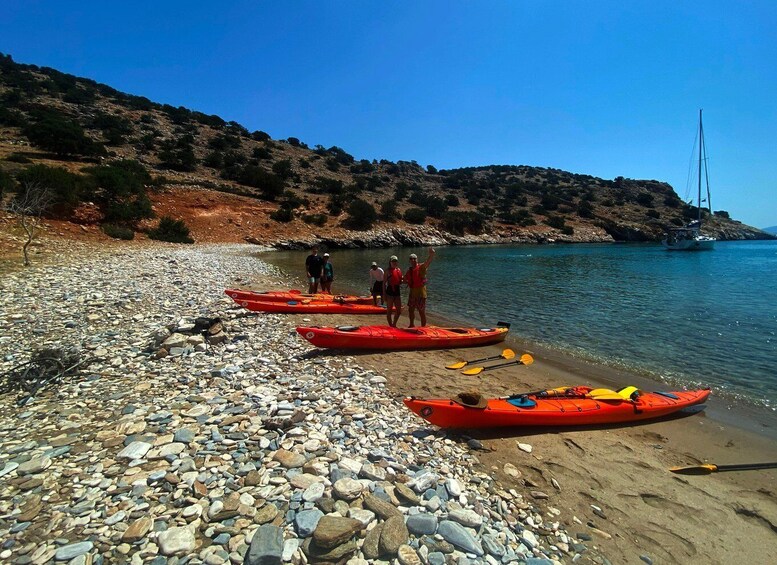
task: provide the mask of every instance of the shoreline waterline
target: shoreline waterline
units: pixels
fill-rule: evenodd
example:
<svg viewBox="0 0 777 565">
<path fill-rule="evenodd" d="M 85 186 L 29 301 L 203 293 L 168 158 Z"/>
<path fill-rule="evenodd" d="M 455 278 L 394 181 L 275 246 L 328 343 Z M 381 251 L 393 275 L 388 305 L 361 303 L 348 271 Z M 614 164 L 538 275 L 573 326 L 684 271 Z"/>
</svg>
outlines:
<svg viewBox="0 0 777 565">
<path fill-rule="evenodd" d="M 707 416 L 721 423 L 759 434 L 772 440 L 777 440 L 777 408 L 765 406 L 748 400 L 741 394 L 733 394 L 718 387 L 708 385 L 702 380 L 690 382 L 681 377 L 662 378 L 661 374 L 652 371 L 609 362 L 605 359 L 583 354 L 577 351 L 539 342 L 521 334 L 521 322 L 514 319 L 493 320 L 484 325 L 494 325 L 499 321 L 511 323 L 511 330 L 505 342 L 506 346 L 513 345 L 513 349 L 531 352 L 537 360 L 546 363 L 561 372 L 583 378 L 587 382 L 561 383 L 545 383 L 550 387 L 572 384 L 592 384 L 615 388 L 632 385 L 649 390 L 671 390 L 675 388 L 700 388 L 710 386 L 713 392 L 707 403 Z M 431 284 L 427 317 L 429 325 L 471 326 L 475 325 L 464 313 L 460 315 L 442 314 L 434 310 L 441 297 L 434 290 L 436 265 L 432 265 L 429 276 Z M 290 287 L 302 289 L 302 278 L 287 271 L 287 262 L 272 260 L 279 256 L 277 251 L 268 252 L 263 251 L 255 254 L 257 258 L 271 263 L 287 277 Z M 345 280 L 336 280 L 335 291 L 350 294 L 363 294 L 367 293 L 349 279 Z M 385 325 L 385 316 L 362 316 L 357 318 L 362 325 Z M 403 289 L 403 316 L 400 324 L 407 324 L 407 290 Z M 304 260 L 304 252 L 297 252 L 298 257 Z M 424 259 L 423 251 L 418 251 L 420 260 Z M 358 317 L 351 317 L 350 324 Z M 465 357 L 464 350 L 459 350 Z"/>
</svg>

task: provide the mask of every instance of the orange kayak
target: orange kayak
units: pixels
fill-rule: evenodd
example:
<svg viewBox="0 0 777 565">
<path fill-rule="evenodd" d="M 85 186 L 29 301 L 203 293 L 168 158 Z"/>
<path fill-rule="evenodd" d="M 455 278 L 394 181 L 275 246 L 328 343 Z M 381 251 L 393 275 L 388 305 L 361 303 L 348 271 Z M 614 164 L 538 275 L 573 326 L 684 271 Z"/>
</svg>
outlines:
<svg viewBox="0 0 777 565">
<path fill-rule="evenodd" d="M 282 291 L 253 291 L 241 289 L 226 289 L 224 292 L 236 302 L 247 301 L 278 302 L 287 302 L 291 301 L 308 302 L 334 302 L 358 304 L 373 305 L 373 300 L 371 296 L 336 295 L 317 293 L 319 294 L 305 294 L 298 290 Z"/>
<path fill-rule="evenodd" d="M 624 423 L 663 417 L 688 407 L 704 403 L 710 393 L 710 389 L 668 392 L 642 392 L 633 387 L 625 389 L 626 397 L 615 391 L 580 386 L 494 399 L 465 398 L 466 402 L 462 402 L 462 395 L 455 399 L 423 399 L 412 397 L 405 398 L 404 403 L 409 409 L 429 422 L 444 428 L 488 428 L 512 426 L 567 426 Z"/>
<path fill-rule="evenodd" d="M 338 327 L 303 326 L 295 328 L 299 334 L 316 346 L 326 348 L 388 350 L 444 349 L 449 348 L 478 346 L 504 341 L 508 331 L 508 327 L 486 328 L 445 328 L 430 326 L 411 328 L 398 328 L 387 326 L 342 326 Z"/>
<path fill-rule="evenodd" d="M 278 313 L 299 313 L 312 314 L 323 313 L 346 314 L 386 314 L 386 308 L 381 306 L 333 302 L 313 302 L 307 303 L 295 301 L 283 302 L 270 302 L 251 300 L 242 300 L 236 302 L 241 306 L 249 310 L 254 311 Z"/>
</svg>

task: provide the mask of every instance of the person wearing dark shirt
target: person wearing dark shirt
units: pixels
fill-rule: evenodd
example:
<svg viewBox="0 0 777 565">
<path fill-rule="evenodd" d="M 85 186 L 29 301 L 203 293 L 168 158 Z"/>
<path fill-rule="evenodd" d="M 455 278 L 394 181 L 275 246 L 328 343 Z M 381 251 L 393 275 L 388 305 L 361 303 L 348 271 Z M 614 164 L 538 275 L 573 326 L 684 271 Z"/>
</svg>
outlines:
<svg viewBox="0 0 777 565">
<path fill-rule="evenodd" d="M 328 253 L 324 253 L 323 257 L 321 281 L 322 293 L 327 294 L 331 294 L 331 285 L 334 278 L 333 267 Z"/>
<path fill-rule="evenodd" d="M 314 246 L 305 261 L 307 278 L 309 284 L 308 293 L 313 294 L 317 293 L 320 279 L 322 274 L 323 260 L 318 254 L 318 248 Z"/>
</svg>

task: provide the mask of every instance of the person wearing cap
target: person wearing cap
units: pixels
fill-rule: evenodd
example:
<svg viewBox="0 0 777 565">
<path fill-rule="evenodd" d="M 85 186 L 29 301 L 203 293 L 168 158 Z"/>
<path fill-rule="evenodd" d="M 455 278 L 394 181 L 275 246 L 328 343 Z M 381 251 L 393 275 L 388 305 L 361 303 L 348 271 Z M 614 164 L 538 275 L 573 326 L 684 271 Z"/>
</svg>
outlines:
<svg viewBox="0 0 777 565">
<path fill-rule="evenodd" d="M 372 262 L 369 275 L 370 277 L 370 290 L 373 300 L 373 304 L 377 307 L 377 301 L 379 296 L 381 305 L 384 305 L 383 285 L 384 275 L 384 270 L 378 266 L 377 262 Z"/>
<path fill-rule="evenodd" d="M 324 253 L 323 258 L 321 280 L 322 293 L 327 294 L 331 294 L 331 285 L 334 278 L 333 267 L 328 253 Z"/>
<path fill-rule="evenodd" d="M 318 246 L 312 246 L 310 255 L 306 259 L 305 263 L 306 267 L 307 279 L 309 284 L 308 293 L 313 294 L 317 293 L 319 281 L 322 273 L 323 259 L 318 256 Z"/>
<path fill-rule="evenodd" d="M 398 256 L 392 255 L 389 261 L 389 267 L 385 270 L 383 282 L 383 292 L 387 309 L 386 313 L 389 326 L 396 327 L 399 318 L 401 314 L 401 285 L 403 281 L 403 277 L 401 269 L 398 265 Z"/>
<path fill-rule="evenodd" d="M 422 327 L 426 325 L 426 316 L 425 311 L 426 307 L 427 291 L 426 287 L 427 279 L 426 277 L 428 268 L 435 256 L 435 250 L 430 247 L 426 261 L 419 265 L 418 258 L 416 254 L 410 254 L 410 266 L 404 277 L 404 281 L 408 284 L 409 290 L 408 308 L 409 320 L 409 328 L 414 327 L 415 315 L 415 311 L 418 310 Z"/>
</svg>

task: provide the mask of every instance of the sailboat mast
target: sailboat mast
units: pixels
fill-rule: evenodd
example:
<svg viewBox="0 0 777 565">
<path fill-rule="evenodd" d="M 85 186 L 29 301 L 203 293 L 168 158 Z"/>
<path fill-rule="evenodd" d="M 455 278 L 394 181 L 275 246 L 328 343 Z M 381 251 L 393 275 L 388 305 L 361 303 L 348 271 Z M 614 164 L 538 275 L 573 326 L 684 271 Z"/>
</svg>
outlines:
<svg viewBox="0 0 777 565">
<path fill-rule="evenodd" d="M 703 148 L 704 142 L 702 120 L 702 109 L 700 109 L 699 114 L 699 159 L 698 182 L 698 190 L 697 205 L 698 215 L 697 219 L 699 223 L 699 228 L 701 225 L 701 200 L 702 170 Z"/>
</svg>

